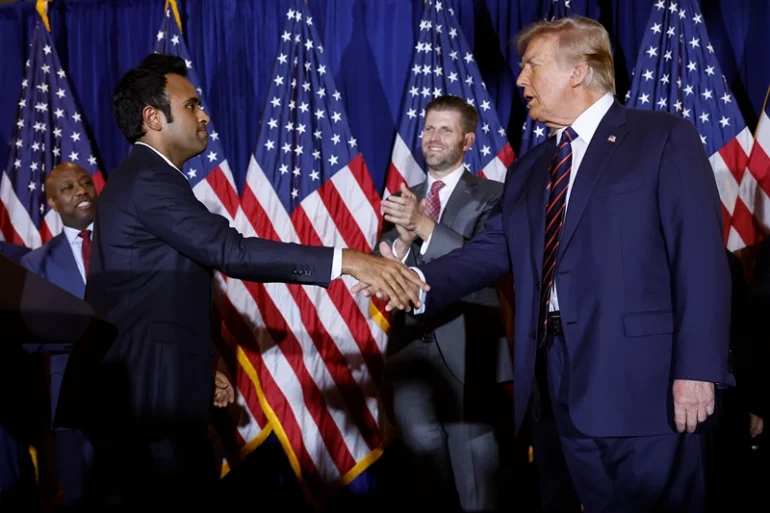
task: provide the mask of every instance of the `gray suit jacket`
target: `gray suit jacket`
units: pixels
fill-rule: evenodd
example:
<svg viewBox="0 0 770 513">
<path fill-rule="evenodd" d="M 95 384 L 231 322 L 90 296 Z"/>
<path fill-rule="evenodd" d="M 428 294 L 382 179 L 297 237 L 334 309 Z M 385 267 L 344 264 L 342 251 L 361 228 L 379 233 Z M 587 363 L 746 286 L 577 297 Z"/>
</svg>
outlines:
<svg viewBox="0 0 770 513">
<path fill-rule="evenodd" d="M 498 382 L 513 380 L 511 353 L 495 287 L 487 287 L 469 295 L 437 314 L 426 319 L 396 311 L 392 314 L 387 356 L 393 356 L 409 344 L 420 343 L 424 334 L 433 331 L 442 356 L 448 368 L 455 377 L 462 382 L 494 379 Z M 477 177 L 465 171 L 449 199 L 441 219 L 433 231 L 428 249 L 424 255 L 420 254 L 422 242 L 419 238 L 413 243 L 405 263 L 409 266 L 419 266 L 462 246 L 482 229 L 486 220 L 501 197 L 503 189 L 502 183 Z M 426 182 L 414 186 L 411 190 L 420 200 L 426 195 Z M 398 236 L 394 226 L 381 237 L 390 245 Z"/>
</svg>

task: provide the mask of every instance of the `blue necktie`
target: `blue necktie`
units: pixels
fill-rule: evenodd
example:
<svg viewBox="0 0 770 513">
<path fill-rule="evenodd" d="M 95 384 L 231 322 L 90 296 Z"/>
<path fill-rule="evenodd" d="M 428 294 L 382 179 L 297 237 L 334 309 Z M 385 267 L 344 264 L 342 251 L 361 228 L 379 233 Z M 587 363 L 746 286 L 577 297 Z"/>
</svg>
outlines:
<svg viewBox="0 0 770 513">
<path fill-rule="evenodd" d="M 571 127 L 567 127 L 563 132 L 549 169 L 550 178 L 546 191 L 548 198 L 546 209 L 546 224 L 544 244 L 543 277 L 541 292 L 540 313 L 543 329 L 546 321 L 553 281 L 553 275 L 556 264 L 556 255 L 558 251 L 560 235 L 563 224 L 566 205 L 566 197 L 569 185 L 569 179 L 572 166 L 572 151 L 571 142 L 578 136 Z"/>
</svg>

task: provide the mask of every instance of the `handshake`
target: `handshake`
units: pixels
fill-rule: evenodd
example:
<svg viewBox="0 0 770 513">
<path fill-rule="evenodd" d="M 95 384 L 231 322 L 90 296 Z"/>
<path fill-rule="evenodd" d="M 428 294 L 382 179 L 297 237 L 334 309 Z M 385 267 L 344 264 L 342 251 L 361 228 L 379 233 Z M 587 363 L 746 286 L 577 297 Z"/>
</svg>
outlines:
<svg viewBox="0 0 770 513">
<path fill-rule="evenodd" d="M 354 294 L 361 292 L 368 297 L 375 296 L 381 299 L 389 299 L 386 311 L 395 309 L 410 311 L 412 307 L 419 309 L 422 305 L 420 298 L 420 290 L 427 292 L 430 288 L 420 277 L 416 272 L 410 269 L 394 257 L 387 244 L 383 242 L 380 246 L 381 252 L 386 257 L 380 257 L 349 249 L 343 249 L 342 258 L 342 274 L 351 276 L 357 279 L 358 283 L 351 289 Z"/>
<path fill-rule="evenodd" d="M 390 311 L 395 308 L 410 311 L 410 304 L 419 309 L 422 305 L 420 299 L 420 290 L 427 292 L 430 288 L 417 273 L 404 265 L 386 242 L 381 242 L 379 248 L 383 258 L 349 250 L 343 250 L 342 274 L 349 274 L 360 281 L 352 289 L 353 293 L 361 292 L 368 297 L 373 296 L 389 300 L 385 311 Z M 381 203 L 385 220 L 394 224 L 398 235 L 393 245 L 399 253 L 405 253 L 417 236 L 426 241 L 435 227 L 435 222 L 424 214 L 425 201 L 420 201 L 402 182 L 400 194 L 391 196 Z"/>
</svg>

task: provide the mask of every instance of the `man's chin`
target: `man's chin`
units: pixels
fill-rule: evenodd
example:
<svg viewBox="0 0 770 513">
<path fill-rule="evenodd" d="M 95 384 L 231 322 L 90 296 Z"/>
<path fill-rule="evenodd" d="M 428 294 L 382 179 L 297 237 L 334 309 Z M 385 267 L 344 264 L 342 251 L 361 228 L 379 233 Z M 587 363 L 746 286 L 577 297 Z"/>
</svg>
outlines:
<svg viewBox="0 0 770 513">
<path fill-rule="evenodd" d="M 202 154 L 207 148 L 207 139 L 203 144 L 201 148 L 190 157 L 190 158 L 194 158 Z"/>
</svg>

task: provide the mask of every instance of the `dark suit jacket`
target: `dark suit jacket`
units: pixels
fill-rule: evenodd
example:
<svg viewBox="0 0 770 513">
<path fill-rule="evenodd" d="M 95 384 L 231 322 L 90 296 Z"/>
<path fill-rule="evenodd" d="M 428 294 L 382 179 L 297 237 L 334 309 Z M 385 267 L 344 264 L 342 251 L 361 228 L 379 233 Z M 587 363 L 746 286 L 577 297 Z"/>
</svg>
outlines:
<svg viewBox="0 0 770 513">
<path fill-rule="evenodd" d="M 82 278 L 73 254 L 71 246 L 63 231 L 42 246 L 26 254 L 21 260 L 21 264 L 27 269 L 80 299 L 83 299 L 85 291 L 85 284 Z M 52 355 L 49 368 L 52 417 L 54 417 L 60 393 L 63 378 L 68 360 L 68 353 Z"/>
<path fill-rule="evenodd" d="M 727 365 L 730 323 L 730 279 L 722 233 L 721 203 L 711 167 L 694 124 L 670 114 L 627 109 L 615 102 L 597 128 L 574 181 L 558 250 L 555 277 L 568 357 L 568 405 L 572 422 L 579 431 L 592 437 L 647 436 L 674 432 L 671 386 L 679 378 L 732 384 Z M 529 401 L 535 361 L 544 245 L 546 193 L 549 165 L 556 146 L 552 137 L 520 158 L 508 171 L 503 199 L 482 232 L 462 248 L 419 268 L 432 288 L 427 297 L 426 312 L 437 311 L 458 298 L 490 284 L 512 268 L 515 287 L 514 367 L 516 424 L 519 429 Z"/>
<path fill-rule="evenodd" d="M 160 430 L 160 437 L 178 424 L 204 421 L 210 402 L 212 382 L 212 349 L 210 311 L 212 304 L 212 271 L 216 269 L 233 278 L 262 282 L 281 282 L 328 286 L 334 250 L 323 247 L 309 247 L 243 236 L 229 225 L 225 218 L 211 213 L 195 197 L 185 177 L 150 148 L 136 144 L 128 156 L 111 174 L 100 196 L 94 227 L 93 245 L 85 297 L 100 316 L 117 327 L 118 337 L 105 356 L 92 388 L 103 400 L 92 399 L 92 421 L 106 418 Z M 111 421 L 92 424 L 109 427 Z M 62 402 L 67 391 L 62 389 Z"/>
<path fill-rule="evenodd" d="M 21 260 L 21 264 L 31 271 L 75 296 L 82 299 L 85 292 L 85 285 L 83 281 L 70 245 L 63 230 L 59 235 L 52 238 L 49 242 L 25 255 Z"/>
<path fill-rule="evenodd" d="M 5 256 L 13 261 L 18 263 L 23 256 L 29 252 L 30 252 L 30 248 L 2 241 L 0 241 L 0 255 Z"/>
<path fill-rule="evenodd" d="M 398 312 L 393 315 L 389 336 L 388 355 L 393 355 L 409 344 L 421 339 L 424 334 L 433 330 L 442 355 L 448 368 L 459 381 L 465 382 L 466 377 L 473 376 L 476 380 L 494 378 L 499 382 L 513 380 L 511 353 L 500 308 L 497 289 L 490 286 L 472 293 L 437 315 L 425 319 Z M 441 219 L 433 231 L 427 251 L 424 255 L 420 254 L 422 242 L 419 238 L 413 243 L 405 263 L 409 266 L 419 266 L 462 246 L 483 229 L 485 222 L 502 195 L 503 185 L 499 182 L 478 178 L 465 170 L 448 201 Z M 412 187 L 412 192 L 420 199 L 425 198 L 427 181 Z M 390 246 L 398 235 L 394 228 L 382 237 Z"/>
</svg>

